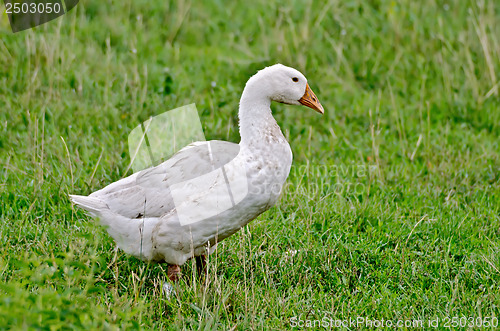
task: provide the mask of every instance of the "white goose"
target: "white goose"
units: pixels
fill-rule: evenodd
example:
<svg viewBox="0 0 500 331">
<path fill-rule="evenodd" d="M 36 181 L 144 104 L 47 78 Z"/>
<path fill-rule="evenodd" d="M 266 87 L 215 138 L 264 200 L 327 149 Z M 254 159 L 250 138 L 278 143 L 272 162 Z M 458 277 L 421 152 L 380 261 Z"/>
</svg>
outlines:
<svg viewBox="0 0 500 331">
<path fill-rule="evenodd" d="M 239 121 L 241 140 L 239 144 L 217 141 L 194 143 L 184 148 L 160 165 L 135 173 L 87 196 L 70 195 L 72 201 L 98 218 L 123 251 L 145 261 L 168 262 L 168 277 L 172 282 L 180 278 L 180 266 L 190 258 L 197 257 L 197 263 L 214 250 L 218 242 L 230 236 L 276 203 L 292 163 L 292 153 L 289 145 L 272 115 L 270 107 L 271 101 L 297 105 L 302 104 L 323 114 L 323 108 L 310 88 L 304 75 L 292 68 L 277 63 L 260 71 L 248 80 L 240 100 Z"/>
</svg>

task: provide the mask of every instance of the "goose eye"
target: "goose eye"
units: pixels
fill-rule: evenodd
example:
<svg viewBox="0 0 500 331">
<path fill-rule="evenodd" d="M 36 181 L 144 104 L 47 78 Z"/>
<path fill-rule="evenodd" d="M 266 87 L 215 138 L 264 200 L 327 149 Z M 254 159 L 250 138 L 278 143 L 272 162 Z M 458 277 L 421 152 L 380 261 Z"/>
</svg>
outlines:
<svg viewBox="0 0 500 331">
<path fill-rule="evenodd" d="M 292 81 L 297 82 L 298 82 L 299 79 L 297 77 L 293 77 L 292 80 Z"/>
</svg>

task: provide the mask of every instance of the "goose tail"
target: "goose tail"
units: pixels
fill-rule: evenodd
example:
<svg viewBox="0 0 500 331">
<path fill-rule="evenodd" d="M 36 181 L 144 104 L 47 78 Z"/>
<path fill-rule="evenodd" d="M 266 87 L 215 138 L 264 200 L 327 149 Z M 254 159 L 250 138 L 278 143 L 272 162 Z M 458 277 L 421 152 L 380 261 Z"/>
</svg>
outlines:
<svg viewBox="0 0 500 331">
<path fill-rule="evenodd" d="M 100 223 L 107 229 L 107 231 L 115 241 L 119 247 L 127 253 L 145 261 L 151 261 L 153 256 L 153 245 L 152 238 L 155 227 L 159 220 L 158 218 L 145 218 L 141 220 L 128 218 L 111 211 L 106 202 L 98 198 L 89 196 L 70 195 L 71 201 L 75 204 L 87 211 L 95 217 L 99 219 Z"/>
<path fill-rule="evenodd" d="M 94 216 L 100 216 L 104 212 L 109 210 L 108 206 L 105 202 L 98 198 L 87 196 L 73 195 L 69 195 L 70 199 L 74 204 L 79 206 L 84 209 L 90 213 Z"/>
</svg>

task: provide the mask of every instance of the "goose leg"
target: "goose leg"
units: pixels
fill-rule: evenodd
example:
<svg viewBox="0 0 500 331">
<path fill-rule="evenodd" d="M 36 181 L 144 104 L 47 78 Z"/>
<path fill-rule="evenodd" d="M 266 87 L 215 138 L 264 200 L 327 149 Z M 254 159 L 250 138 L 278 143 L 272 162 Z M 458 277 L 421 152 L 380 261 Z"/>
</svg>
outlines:
<svg viewBox="0 0 500 331">
<path fill-rule="evenodd" d="M 167 298 L 170 299 L 175 291 L 175 287 L 171 284 L 175 284 L 180 278 L 182 276 L 180 266 L 178 265 L 168 265 L 167 276 L 170 282 L 167 281 L 163 283 L 162 289 Z"/>
<path fill-rule="evenodd" d="M 196 256 L 195 259 L 197 271 L 198 276 L 201 281 L 207 274 L 207 257 L 206 255 L 202 255 L 200 256 Z"/>
<path fill-rule="evenodd" d="M 180 278 L 182 274 L 181 275 L 181 270 L 179 265 L 168 265 L 168 268 L 167 275 L 170 281 L 174 283 L 178 281 Z"/>
</svg>

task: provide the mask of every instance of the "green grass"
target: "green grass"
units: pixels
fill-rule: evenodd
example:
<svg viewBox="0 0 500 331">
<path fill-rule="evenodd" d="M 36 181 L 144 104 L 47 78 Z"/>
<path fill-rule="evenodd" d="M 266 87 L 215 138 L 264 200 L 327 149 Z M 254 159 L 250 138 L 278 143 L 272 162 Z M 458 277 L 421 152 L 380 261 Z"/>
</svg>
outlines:
<svg viewBox="0 0 500 331">
<path fill-rule="evenodd" d="M 190 2 L 129 0 L 121 1 L 83 1 L 67 15 L 33 30 L 11 34 L 5 14 L 0 23 L 0 242 L 0 329 L 92 329 L 290 329 L 293 316 L 301 320 L 365 318 L 375 320 L 425 320 L 458 317 L 500 317 L 500 23 L 500 6 L 495 0 L 360 1 L 294 1 L 290 3 L 230 1 Z M 327 112 L 322 117 L 307 108 L 274 104 L 274 112 L 294 151 L 294 166 L 281 202 L 222 244 L 210 258 L 209 283 L 206 287 L 193 280 L 193 266 L 188 262 L 177 298 L 169 302 L 161 293 L 161 283 L 167 278 L 165 265 L 149 265 L 117 251 L 111 237 L 80 210 L 71 206 L 67 194 L 87 194 L 122 177 L 129 163 L 127 135 L 138 123 L 172 108 L 196 102 L 207 138 L 238 141 L 237 106 L 244 83 L 257 69 L 279 62 L 303 71 Z"/>
</svg>

